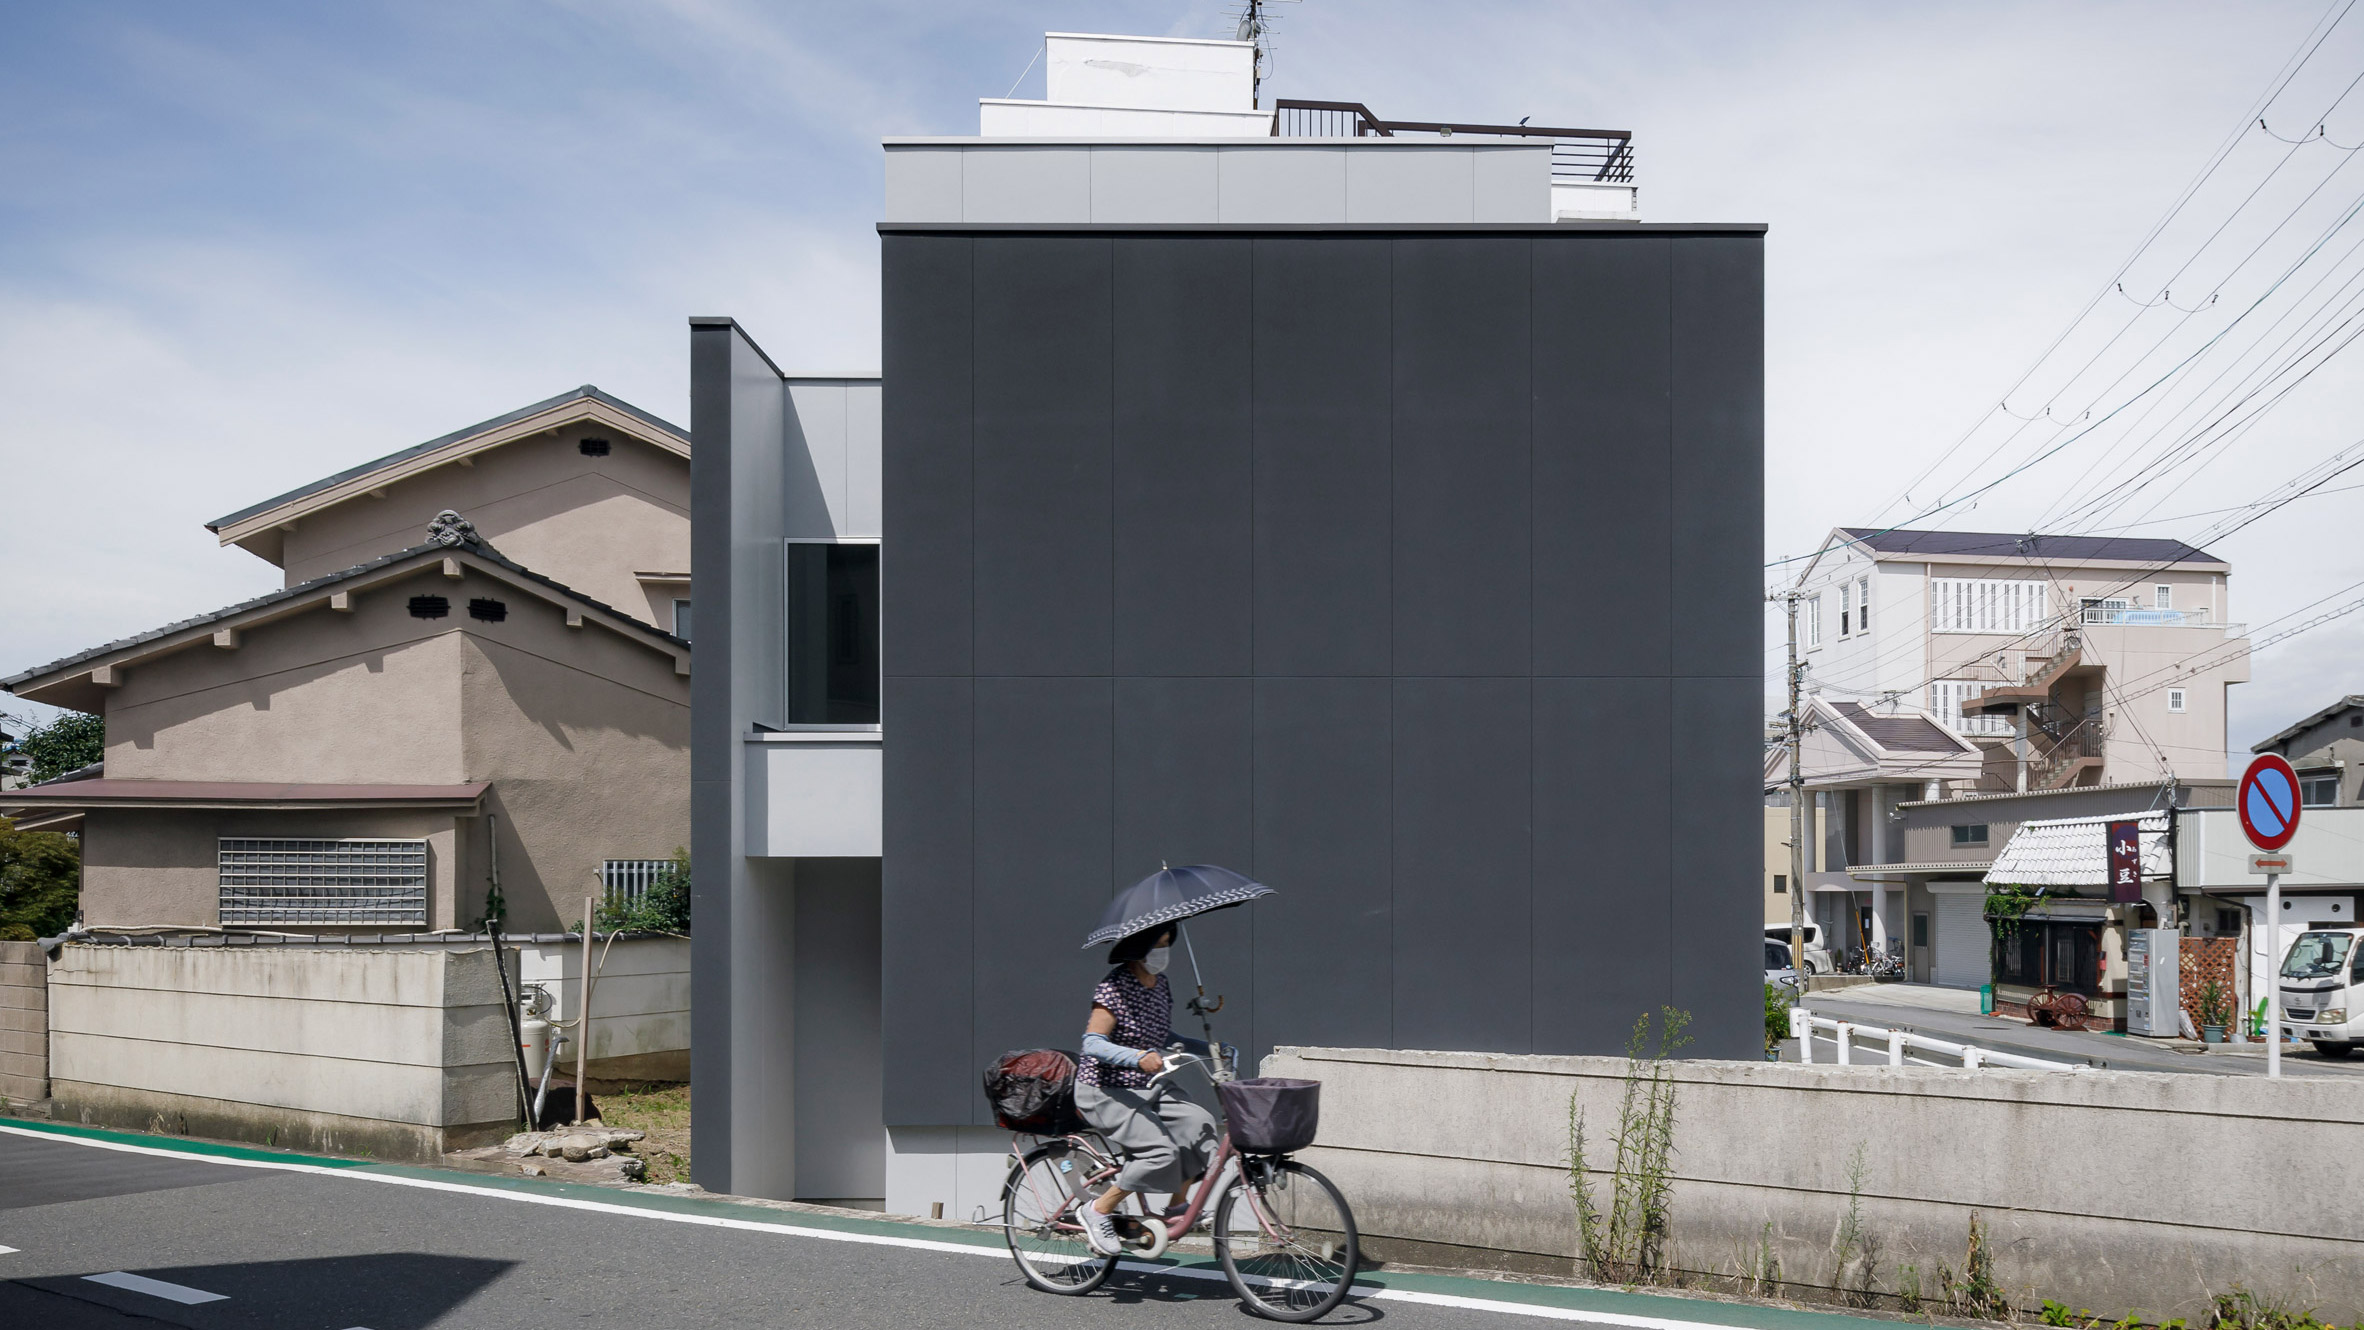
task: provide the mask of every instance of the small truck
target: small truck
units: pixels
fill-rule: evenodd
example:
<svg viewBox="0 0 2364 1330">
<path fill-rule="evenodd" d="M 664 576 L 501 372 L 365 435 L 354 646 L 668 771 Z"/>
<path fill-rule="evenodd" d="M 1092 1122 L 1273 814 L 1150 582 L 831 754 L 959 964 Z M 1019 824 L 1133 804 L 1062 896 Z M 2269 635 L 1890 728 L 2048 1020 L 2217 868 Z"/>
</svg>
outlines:
<svg viewBox="0 0 2364 1330">
<path fill-rule="evenodd" d="M 2364 929 L 2307 930 L 2293 943 L 2281 966 L 2279 984 L 2283 1029 L 2291 1038 L 2309 1041 L 2319 1053 L 2330 1058 L 2345 1058 L 2364 1043 Z"/>
</svg>

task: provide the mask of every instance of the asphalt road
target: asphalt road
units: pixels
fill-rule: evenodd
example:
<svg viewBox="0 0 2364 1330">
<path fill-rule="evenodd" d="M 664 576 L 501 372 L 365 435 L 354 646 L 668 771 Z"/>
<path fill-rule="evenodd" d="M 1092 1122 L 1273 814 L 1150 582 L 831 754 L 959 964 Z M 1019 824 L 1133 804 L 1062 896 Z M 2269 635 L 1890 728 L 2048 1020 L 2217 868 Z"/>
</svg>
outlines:
<svg viewBox="0 0 2364 1330">
<path fill-rule="evenodd" d="M 65 1140 L 0 1133 L 0 1327 L 318 1327 L 322 1330 L 414 1330 L 425 1327 L 692 1326 L 969 1327 L 1244 1327 L 1259 1324 L 1219 1281 L 1119 1271 L 1097 1296 L 1064 1299 L 1029 1291 L 1006 1255 L 915 1250 L 528 1204 L 494 1195 L 111 1151 Z M 1324 1323 L 1402 1328 L 1542 1325 L 1535 1316 L 1401 1302 L 1352 1301 Z"/>
</svg>

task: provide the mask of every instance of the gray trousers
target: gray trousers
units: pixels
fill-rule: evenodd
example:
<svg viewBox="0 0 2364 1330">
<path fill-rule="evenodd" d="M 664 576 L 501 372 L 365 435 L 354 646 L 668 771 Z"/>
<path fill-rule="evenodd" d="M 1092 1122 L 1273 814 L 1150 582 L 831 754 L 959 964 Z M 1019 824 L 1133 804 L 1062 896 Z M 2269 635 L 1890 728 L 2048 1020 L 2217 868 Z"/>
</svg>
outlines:
<svg viewBox="0 0 2364 1330">
<path fill-rule="evenodd" d="M 1216 1121 L 1209 1112 L 1168 1085 L 1149 1091 L 1079 1084 L 1075 1088 L 1077 1107 L 1082 1118 L 1128 1157 L 1114 1184 L 1126 1190 L 1172 1194 L 1186 1178 L 1202 1176 L 1214 1157 L 1217 1135 Z"/>
</svg>

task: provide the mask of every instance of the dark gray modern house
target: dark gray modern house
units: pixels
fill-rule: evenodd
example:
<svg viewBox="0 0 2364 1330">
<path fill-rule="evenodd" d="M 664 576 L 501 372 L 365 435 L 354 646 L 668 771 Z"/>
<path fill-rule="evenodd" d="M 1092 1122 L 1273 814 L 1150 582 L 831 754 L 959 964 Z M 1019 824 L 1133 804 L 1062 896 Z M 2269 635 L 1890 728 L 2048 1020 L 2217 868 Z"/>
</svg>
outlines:
<svg viewBox="0 0 2364 1330">
<path fill-rule="evenodd" d="M 1570 218 L 1557 177 L 1572 149 L 1552 138 L 1292 130 L 889 140 L 879 379 L 786 375 L 729 318 L 692 321 L 693 424 L 701 663 L 695 682 L 697 1176 L 710 1190 L 884 1202 L 891 1211 L 961 1215 L 995 1204 L 1005 1149 L 978 1090 L 979 1069 L 1006 1048 L 1073 1045 L 1104 956 L 1077 949 L 1110 894 L 1166 863 L 1219 862 L 1274 886 L 1276 895 L 1192 928 L 1222 1035 L 1257 1057 L 1279 1044 L 1608 1054 L 1645 1010 L 1687 1009 L 1699 1057 L 1753 1057 L 1760 1045 L 1758 942 L 1763 227 Z"/>
</svg>

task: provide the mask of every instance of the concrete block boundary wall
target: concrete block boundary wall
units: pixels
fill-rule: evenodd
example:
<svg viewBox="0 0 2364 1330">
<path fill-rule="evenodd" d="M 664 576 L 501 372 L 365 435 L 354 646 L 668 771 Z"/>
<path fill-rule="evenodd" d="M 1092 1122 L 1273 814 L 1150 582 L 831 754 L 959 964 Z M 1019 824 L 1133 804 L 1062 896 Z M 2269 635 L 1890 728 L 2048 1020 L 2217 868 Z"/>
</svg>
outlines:
<svg viewBox="0 0 2364 1330">
<path fill-rule="evenodd" d="M 266 1143 L 296 1149 L 432 1162 L 444 1152 L 494 1142 L 514 1129 L 516 1093 L 509 1027 L 490 949 L 345 949 L 67 946 L 49 972 L 52 1113 L 60 1121 Z"/>
<path fill-rule="evenodd" d="M 1702 1275 L 1731 1277 L 1768 1241 L 1792 1294 L 1834 1293 L 1834 1237 L 1850 1203 L 1849 1164 L 1863 1148 L 1860 1227 L 1876 1247 L 1876 1290 L 1893 1295 L 1904 1267 L 1916 1267 L 1926 1296 L 1940 1264 L 1961 1271 L 1971 1215 L 1980 1215 L 1996 1253 L 1996 1275 L 2014 1302 L 2030 1309 L 2048 1298 L 2106 1316 L 2195 1317 L 2236 1284 L 2342 1324 L 2364 1317 L 2364 1204 L 2344 1164 L 2364 1151 L 2364 1100 L 2347 1081 L 2110 1072 L 2021 1072 L 1694 1061 L 1672 1066 L 1677 1095 L 1671 1234 L 1674 1264 Z M 1567 1162 L 1567 1119 L 1573 1094 L 1604 1168 L 1627 1065 L 1623 1059 L 1283 1047 L 1262 1062 L 1263 1074 L 1323 1081 L 1321 1137 L 1302 1157 L 1335 1179 L 1350 1199 L 1370 1250 L 1384 1259 L 1569 1274 L 1576 1252 Z M 1595 1202 L 1605 1204 L 1608 1176 L 1593 1174 Z"/>
<path fill-rule="evenodd" d="M 16 1103 L 37 1102 L 48 1097 L 48 1035 L 47 962 L 37 942 L 0 942 L 0 1101 Z"/>
</svg>

